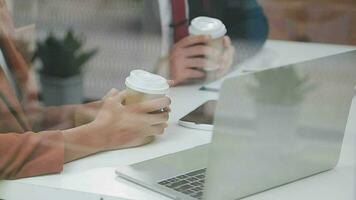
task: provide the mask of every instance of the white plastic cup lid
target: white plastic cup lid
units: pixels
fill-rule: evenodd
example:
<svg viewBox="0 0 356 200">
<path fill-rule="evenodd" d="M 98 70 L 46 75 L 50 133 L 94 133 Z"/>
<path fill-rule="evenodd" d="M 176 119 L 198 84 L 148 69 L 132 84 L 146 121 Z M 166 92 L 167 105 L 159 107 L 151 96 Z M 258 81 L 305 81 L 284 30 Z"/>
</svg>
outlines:
<svg viewBox="0 0 356 200">
<path fill-rule="evenodd" d="M 133 90 L 144 93 L 149 94 L 167 94 L 169 87 L 169 86 L 166 79 L 158 75 L 150 73 L 146 71 L 142 70 L 132 70 L 129 77 L 127 77 L 125 83 L 127 87 L 132 89 Z"/>
<path fill-rule="evenodd" d="M 198 17 L 193 19 L 189 28 L 189 31 L 190 35 L 209 35 L 214 39 L 222 37 L 227 33 L 227 30 L 224 24 L 223 24 L 221 20 L 215 18 L 207 17 L 201 16 L 203 17 Z"/>
</svg>

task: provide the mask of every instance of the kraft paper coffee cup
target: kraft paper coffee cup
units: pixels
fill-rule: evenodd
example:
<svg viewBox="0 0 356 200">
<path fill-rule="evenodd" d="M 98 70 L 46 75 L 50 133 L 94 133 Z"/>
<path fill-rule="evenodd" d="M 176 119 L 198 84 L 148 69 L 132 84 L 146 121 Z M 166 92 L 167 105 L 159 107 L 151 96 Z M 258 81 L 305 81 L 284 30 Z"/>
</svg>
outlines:
<svg viewBox="0 0 356 200">
<path fill-rule="evenodd" d="M 169 88 L 169 86 L 166 79 L 158 75 L 153 74 L 142 70 L 135 70 L 131 72 L 129 78 L 128 76 L 125 83 L 126 85 L 128 94 L 125 100 L 125 104 L 127 105 L 140 103 L 145 101 L 154 99 L 161 98 L 167 95 Z"/>
<path fill-rule="evenodd" d="M 127 95 L 124 102 L 125 105 L 129 105 L 141 103 L 145 101 L 151 100 L 164 97 L 168 94 L 169 86 L 166 79 L 160 76 L 141 70 L 135 70 L 131 72 L 129 77 L 127 77 L 125 82 L 127 90 Z M 146 138 L 147 139 L 141 143 L 146 144 L 151 142 L 154 140 L 154 136 Z M 160 110 L 153 113 L 165 112 L 164 110 Z"/>
<path fill-rule="evenodd" d="M 191 21 L 191 25 L 189 27 L 189 31 L 190 35 L 207 35 L 211 36 L 212 40 L 208 45 L 216 49 L 220 52 L 222 53 L 224 50 L 224 43 L 223 39 L 227 32 L 226 26 L 225 26 L 221 20 L 214 18 L 201 16 L 196 18 Z M 217 75 L 216 71 L 219 69 L 219 66 L 212 66 L 204 68 L 204 70 L 207 74 L 207 80 L 215 79 Z"/>
</svg>

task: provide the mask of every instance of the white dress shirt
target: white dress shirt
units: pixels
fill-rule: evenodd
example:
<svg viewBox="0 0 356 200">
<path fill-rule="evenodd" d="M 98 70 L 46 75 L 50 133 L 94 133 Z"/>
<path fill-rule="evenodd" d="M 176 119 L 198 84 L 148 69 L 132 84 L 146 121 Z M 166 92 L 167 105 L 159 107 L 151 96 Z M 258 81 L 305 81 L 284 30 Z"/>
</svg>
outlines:
<svg viewBox="0 0 356 200">
<path fill-rule="evenodd" d="M 16 91 L 15 82 L 11 73 L 4 58 L 3 54 L 0 48 L 0 66 L 2 69 L 7 79 L 10 84 L 10 85 L 14 91 Z"/>
<path fill-rule="evenodd" d="M 173 35 L 173 29 L 170 25 L 172 24 L 172 13 L 171 0 L 159 0 L 159 5 L 161 22 L 162 36 L 162 40 L 161 55 L 164 56 L 168 55 L 169 52 L 174 40 Z M 186 0 L 185 1 L 185 5 L 187 18 L 188 20 L 189 12 L 188 1 Z"/>
</svg>

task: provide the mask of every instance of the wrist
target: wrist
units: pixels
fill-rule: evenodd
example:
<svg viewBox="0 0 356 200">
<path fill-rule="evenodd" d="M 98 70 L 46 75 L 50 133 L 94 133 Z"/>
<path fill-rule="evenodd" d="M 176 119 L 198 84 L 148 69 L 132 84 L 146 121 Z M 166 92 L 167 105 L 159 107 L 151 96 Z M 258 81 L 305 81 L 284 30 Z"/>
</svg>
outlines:
<svg viewBox="0 0 356 200">
<path fill-rule="evenodd" d="M 87 104 L 81 105 L 76 107 L 74 114 L 74 123 L 75 127 L 87 124 L 89 124 L 94 121 L 99 111 L 102 106 L 102 101 L 98 101 Z"/>
<path fill-rule="evenodd" d="M 100 142 L 97 137 L 97 131 L 95 131 L 95 129 L 91 124 L 87 124 L 87 125 L 80 126 L 75 128 L 62 131 L 65 139 L 65 162 L 69 162 L 84 157 L 103 151 L 102 144 L 101 146 Z"/>
</svg>

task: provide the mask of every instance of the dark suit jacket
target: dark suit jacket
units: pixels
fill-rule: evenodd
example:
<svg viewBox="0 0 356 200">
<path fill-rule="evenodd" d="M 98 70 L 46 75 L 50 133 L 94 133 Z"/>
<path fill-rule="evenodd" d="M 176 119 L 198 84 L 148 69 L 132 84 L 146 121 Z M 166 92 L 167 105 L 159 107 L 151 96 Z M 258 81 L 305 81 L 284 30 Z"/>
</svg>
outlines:
<svg viewBox="0 0 356 200">
<path fill-rule="evenodd" d="M 255 0 L 189 0 L 190 20 L 198 16 L 208 16 L 217 18 L 223 21 L 227 27 L 228 31 L 228 35 L 232 38 L 237 39 L 250 40 L 262 42 L 266 40 L 268 32 L 268 25 L 267 20 L 264 14 L 262 9 Z"/>
</svg>

